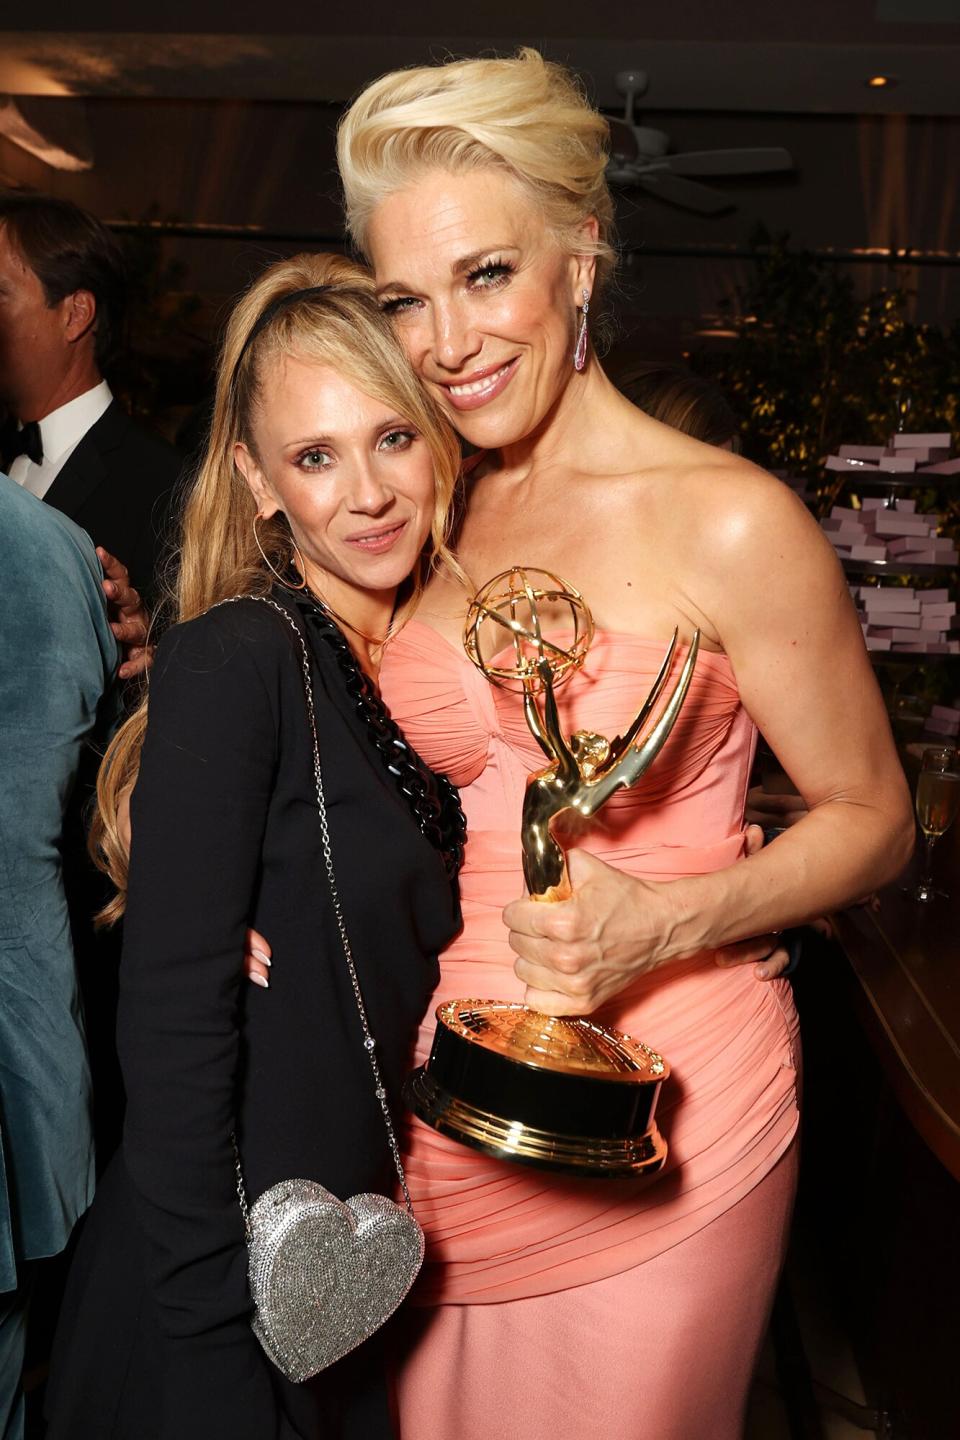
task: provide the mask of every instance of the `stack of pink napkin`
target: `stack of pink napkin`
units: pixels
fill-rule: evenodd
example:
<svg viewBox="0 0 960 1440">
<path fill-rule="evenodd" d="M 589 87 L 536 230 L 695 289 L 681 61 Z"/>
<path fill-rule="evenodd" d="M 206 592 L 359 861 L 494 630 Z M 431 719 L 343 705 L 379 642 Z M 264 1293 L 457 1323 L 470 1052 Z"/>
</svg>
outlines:
<svg viewBox="0 0 960 1440">
<path fill-rule="evenodd" d="M 896 586 L 861 586 L 849 588 L 857 607 L 867 650 L 930 654 L 960 654 L 960 639 L 951 638 L 949 633 L 955 624 L 956 603 L 949 599 L 949 591 L 945 588 L 925 590 Z"/>
</svg>

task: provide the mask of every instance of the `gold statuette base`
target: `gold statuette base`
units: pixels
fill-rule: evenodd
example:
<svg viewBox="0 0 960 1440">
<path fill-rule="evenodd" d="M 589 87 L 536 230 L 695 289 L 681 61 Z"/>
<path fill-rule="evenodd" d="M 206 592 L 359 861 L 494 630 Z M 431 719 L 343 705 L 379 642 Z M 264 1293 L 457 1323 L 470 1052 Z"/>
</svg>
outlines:
<svg viewBox="0 0 960 1440">
<path fill-rule="evenodd" d="M 418 1117 L 442 1134 L 500 1160 L 509 1160 L 556 1172 L 587 1178 L 623 1178 L 655 1174 L 664 1166 L 668 1147 L 653 1122 L 643 1134 L 616 1138 L 567 1135 L 542 1129 L 486 1111 L 449 1093 L 432 1078 L 426 1067 L 420 1067 L 408 1078 L 404 1092 L 406 1102 Z"/>
</svg>

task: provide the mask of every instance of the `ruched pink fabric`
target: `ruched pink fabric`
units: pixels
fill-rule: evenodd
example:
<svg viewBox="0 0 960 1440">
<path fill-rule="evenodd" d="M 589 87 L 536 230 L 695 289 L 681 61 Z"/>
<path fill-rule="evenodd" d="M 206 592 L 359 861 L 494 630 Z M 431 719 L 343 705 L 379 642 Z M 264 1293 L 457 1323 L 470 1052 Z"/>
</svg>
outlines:
<svg viewBox="0 0 960 1440">
<path fill-rule="evenodd" d="M 398 1440 L 634 1440 L 742 1440 L 749 1388 L 765 1332 L 791 1214 L 798 1158 L 795 1144 L 749 1194 L 704 1228 L 632 1270 L 571 1290 L 501 1303 L 438 1306 L 402 1312 L 402 1334 L 394 1333 L 394 1371 Z"/>
<path fill-rule="evenodd" d="M 797 1131 L 798 1031 L 789 982 L 759 983 L 749 966 L 722 969 L 709 952 L 643 977 L 600 1012 L 600 1018 L 639 1037 L 665 1054 L 672 1068 L 657 1117 L 670 1148 L 667 1170 L 652 1182 L 568 1181 L 490 1159 L 445 1139 L 409 1116 L 402 1137 L 408 1181 L 428 1240 L 425 1270 L 412 1299 L 422 1305 L 492 1305 L 565 1291 L 623 1274 L 706 1229 L 761 1182 L 788 1148 Z M 459 784 L 470 830 L 461 879 L 464 931 L 443 956 L 437 1003 L 452 998 L 523 998 L 501 916 L 504 906 L 523 892 L 519 847 L 520 812 L 526 776 L 544 761 L 525 724 L 519 696 L 492 687 L 457 648 L 425 623 L 410 622 L 385 653 L 380 682 L 389 709 L 424 759 Z M 638 786 L 617 796 L 574 842 L 633 876 L 658 880 L 706 873 L 734 864 L 743 854 L 743 808 L 756 737 L 726 656 L 701 652 L 685 707 L 662 753 Z M 557 692 L 564 730 L 591 729 L 612 736 L 626 728 L 646 696 L 666 646 L 628 634 L 599 633 L 584 668 Z M 428 1055 L 434 1028 L 432 1007 L 418 1037 L 417 1064 Z M 726 1257 L 749 1270 L 749 1255 Z"/>
</svg>

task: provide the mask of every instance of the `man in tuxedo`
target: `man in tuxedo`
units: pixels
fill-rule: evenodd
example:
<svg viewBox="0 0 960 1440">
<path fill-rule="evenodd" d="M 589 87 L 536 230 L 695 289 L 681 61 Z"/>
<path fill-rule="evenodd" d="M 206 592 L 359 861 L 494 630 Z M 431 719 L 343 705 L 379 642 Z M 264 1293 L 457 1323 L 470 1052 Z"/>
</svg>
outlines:
<svg viewBox="0 0 960 1440">
<path fill-rule="evenodd" d="M 25 1411 L 20 1391 L 28 1302 L 47 1258 L 60 1254 L 93 1195 L 93 1163 L 89 1075 L 66 901 L 62 855 L 68 798 L 76 781 L 84 745 L 96 726 L 105 724 L 117 654 L 101 588 L 101 570 L 90 539 L 71 522 L 0 474 L 0 635 L 3 641 L 0 668 L 0 1031 L 0 1437 L 21 1440 Z"/>
<path fill-rule="evenodd" d="M 148 663 L 140 595 L 151 608 L 182 463 L 176 450 L 134 423 L 113 397 L 103 374 L 118 350 L 123 323 L 125 287 L 123 259 L 114 238 L 96 218 L 67 201 L 24 192 L 0 192 L 0 401 L 10 416 L 0 436 L 0 465 L 19 486 L 70 518 L 91 536 L 106 577 L 103 582 L 114 635 L 126 648 L 119 676 L 128 679 Z M 98 756 L 88 745 L 80 756 L 80 771 L 63 839 L 64 873 L 84 1004 L 95 1092 L 98 1151 L 104 1161 L 120 1137 L 122 1091 L 113 1038 L 119 944 L 118 932 L 95 933 L 91 919 L 107 898 L 105 885 L 86 855 L 84 812 L 95 785 Z"/>
<path fill-rule="evenodd" d="M 0 460 L 12 479 L 87 530 L 96 545 L 125 564 L 132 584 L 149 603 L 156 593 L 157 570 L 182 461 L 173 447 L 135 424 L 113 397 L 104 375 L 120 343 L 125 300 L 124 261 L 113 237 L 96 218 L 66 201 L 24 192 L 0 193 L 0 401 L 10 416 L 0 439 Z M 106 566 L 115 584 L 126 589 L 120 567 Z"/>
</svg>

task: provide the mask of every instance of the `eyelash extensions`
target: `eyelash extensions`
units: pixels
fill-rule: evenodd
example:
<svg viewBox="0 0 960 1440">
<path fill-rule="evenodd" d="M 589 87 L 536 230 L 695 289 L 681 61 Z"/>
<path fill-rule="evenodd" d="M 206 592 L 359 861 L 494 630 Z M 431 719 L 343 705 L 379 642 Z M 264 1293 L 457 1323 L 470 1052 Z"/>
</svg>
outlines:
<svg viewBox="0 0 960 1440">
<path fill-rule="evenodd" d="M 514 267 L 511 263 L 497 257 L 489 260 L 469 272 L 467 279 L 471 284 L 487 274 L 492 277 L 488 285 L 481 287 L 491 289 L 500 287 L 514 272 Z"/>
<path fill-rule="evenodd" d="M 515 272 L 515 266 L 510 262 L 497 257 L 486 260 L 466 274 L 467 284 L 480 290 L 492 290 L 501 288 Z M 381 310 L 388 315 L 400 314 L 412 308 L 417 302 L 413 296 L 398 296 L 391 298 L 387 298 L 381 301 Z M 484 277 L 489 277 L 486 284 L 476 284 Z"/>
</svg>

